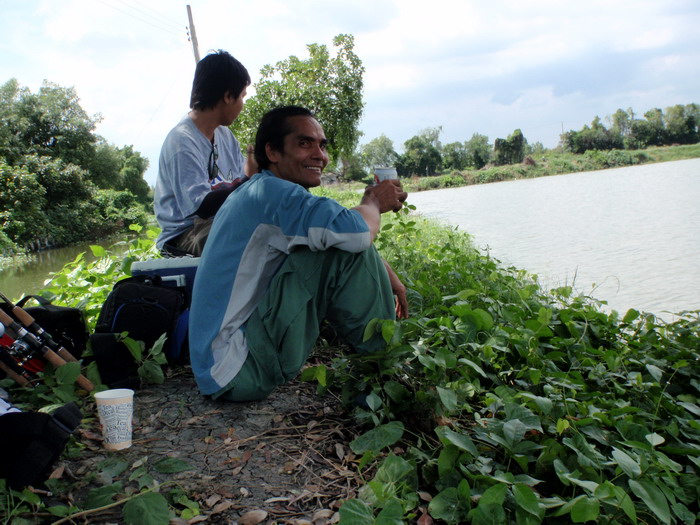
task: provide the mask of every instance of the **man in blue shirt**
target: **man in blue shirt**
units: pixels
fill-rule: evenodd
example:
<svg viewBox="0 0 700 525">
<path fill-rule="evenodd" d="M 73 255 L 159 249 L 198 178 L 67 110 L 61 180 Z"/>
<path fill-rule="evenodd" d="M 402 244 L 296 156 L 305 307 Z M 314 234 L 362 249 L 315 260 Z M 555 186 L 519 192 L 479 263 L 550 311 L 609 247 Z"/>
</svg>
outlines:
<svg viewBox="0 0 700 525">
<path fill-rule="evenodd" d="M 308 357 L 318 336 L 320 322 L 327 319 L 339 336 L 357 351 L 378 351 L 385 346 L 380 335 L 363 342 L 365 325 L 373 318 L 393 319 L 407 316 L 406 290 L 391 268 L 382 261 L 372 243 L 379 230 L 382 213 L 400 210 L 407 196 L 396 179 L 367 188 L 358 207 L 348 209 L 331 199 L 314 196 L 307 189 L 320 185 L 322 172 L 328 162 L 327 141 L 321 126 L 308 110 L 293 105 L 273 110 L 263 117 L 256 136 L 255 157 L 261 170 L 227 199 L 217 214 L 199 265 L 191 306 L 190 327 L 190 348 L 193 371 L 202 393 L 234 401 L 264 399 L 277 386 L 296 376 Z"/>
</svg>

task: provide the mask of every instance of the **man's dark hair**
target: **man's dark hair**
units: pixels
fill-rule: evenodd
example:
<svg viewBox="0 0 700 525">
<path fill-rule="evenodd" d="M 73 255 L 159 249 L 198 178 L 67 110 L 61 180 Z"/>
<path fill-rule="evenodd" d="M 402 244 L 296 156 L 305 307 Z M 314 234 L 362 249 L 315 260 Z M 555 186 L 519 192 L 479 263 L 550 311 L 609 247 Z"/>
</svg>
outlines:
<svg viewBox="0 0 700 525">
<path fill-rule="evenodd" d="M 262 118 L 257 131 L 256 135 L 254 152 L 256 161 L 260 170 L 269 168 L 270 162 L 265 150 L 267 143 L 272 149 L 281 153 L 284 151 L 284 138 L 293 131 L 292 127 L 288 121 L 291 117 L 301 116 L 314 117 L 313 113 L 309 110 L 305 108 L 297 106 L 282 106 L 274 109 L 266 113 Z"/>
<path fill-rule="evenodd" d="M 220 50 L 207 55 L 197 63 L 191 92 L 190 109 L 202 110 L 214 107 L 228 92 L 237 99 L 246 86 L 250 85 L 251 81 L 248 71 L 241 63 L 226 51 Z"/>
</svg>

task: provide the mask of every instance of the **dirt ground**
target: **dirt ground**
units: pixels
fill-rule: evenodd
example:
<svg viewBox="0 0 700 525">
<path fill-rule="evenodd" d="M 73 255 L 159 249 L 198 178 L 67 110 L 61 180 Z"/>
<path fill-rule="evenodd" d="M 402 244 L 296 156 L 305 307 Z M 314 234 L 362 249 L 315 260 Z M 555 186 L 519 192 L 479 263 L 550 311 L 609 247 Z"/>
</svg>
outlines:
<svg viewBox="0 0 700 525">
<path fill-rule="evenodd" d="M 99 471 L 98 465 L 107 458 L 116 456 L 136 465 L 146 456 L 148 466 L 165 457 L 179 458 L 193 466 L 193 470 L 172 474 L 151 473 L 159 482 L 176 481 L 200 507 L 202 513 L 188 523 L 283 523 L 320 525 L 337 522 L 339 505 L 347 499 L 355 496 L 359 481 L 354 457 L 347 444 L 356 436 L 353 421 L 332 395 L 318 396 L 313 385 L 296 380 L 278 389 L 265 401 L 245 403 L 218 402 L 199 394 L 190 368 L 175 368 L 163 385 L 150 386 L 136 392 L 133 446 L 123 451 L 109 452 L 101 446 L 99 425 L 94 414 L 88 414 L 76 436 L 87 447 L 78 459 L 66 461 L 64 476 L 79 479 Z M 119 523 L 121 510 L 117 508 L 88 518 L 88 523 Z M 86 492 L 101 483 L 97 477 L 81 490 Z M 117 477 L 127 486 L 131 469 Z"/>
</svg>

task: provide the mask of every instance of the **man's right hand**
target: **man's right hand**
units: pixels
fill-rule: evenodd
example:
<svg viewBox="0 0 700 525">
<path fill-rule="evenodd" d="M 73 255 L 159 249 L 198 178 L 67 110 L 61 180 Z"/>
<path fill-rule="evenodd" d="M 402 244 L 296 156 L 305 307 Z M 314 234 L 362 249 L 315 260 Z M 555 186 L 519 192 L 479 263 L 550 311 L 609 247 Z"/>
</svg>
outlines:
<svg viewBox="0 0 700 525">
<path fill-rule="evenodd" d="M 393 179 L 391 180 L 384 180 L 376 185 L 367 187 L 362 200 L 362 204 L 374 203 L 379 209 L 380 213 L 385 213 L 389 211 L 399 211 L 402 207 L 407 197 L 407 192 L 403 191 L 399 180 Z"/>
</svg>

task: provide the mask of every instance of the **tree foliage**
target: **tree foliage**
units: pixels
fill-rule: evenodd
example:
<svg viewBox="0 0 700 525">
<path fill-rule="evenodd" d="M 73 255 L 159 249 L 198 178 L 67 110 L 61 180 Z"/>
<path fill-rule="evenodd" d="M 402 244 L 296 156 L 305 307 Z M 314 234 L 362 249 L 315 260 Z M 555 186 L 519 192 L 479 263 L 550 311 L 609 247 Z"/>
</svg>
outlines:
<svg viewBox="0 0 700 525">
<path fill-rule="evenodd" d="M 331 56 L 327 46 L 314 43 L 307 46 L 309 58 L 301 59 L 293 55 L 273 65 L 266 65 L 260 70 L 261 80 L 254 85 L 255 95 L 247 101 L 245 109 L 232 126 L 232 130 L 242 144 L 252 144 L 261 118 L 267 111 L 276 107 L 293 104 L 302 106 L 311 110 L 322 125 L 329 142 L 329 151 L 332 161 L 350 157 L 355 149 L 360 133 L 357 127 L 364 108 L 362 97 L 364 67 L 354 51 L 354 36 L 347 34 L 339 34 L 333 40 L 333 45 L 337 48 L 335 56 Z"/>
<path fill-rule="evenodd" d="M 496 138 L 494 145 L 494 163 L 497 165 L 514 164 L 522 162 L 524 158 L 527 142 L 520 129 L 516 129 L 507 139 Z"/>
<path fill-rule="evenodd" d="M 404 146 L 405 153 L 399 157 L 397 161 L 397 170 L 400 176 L 407 176 L 416 175 L 423 176 L 432 175 L 438 172 L 442 165 L 441 144 L 439 140 L 439 136 L 442 131 L 442 127 L 436 127 L 434 128 L 427 128 L 419 134 L 405 141 Z"/>
<path fill-rule="evenodd" d="M 396 162 L 398 155 L 394 149 L 393 141 L 383 134 L 361 147 L 360 151 L 361 155 L 362 163 L 366 168 L 370 170 L 375 167 L 389 166 L 393 166 Z"/>
<path fill-rule="evenodd" d="M 143 177 L 149 162 L 130 146 L 119 148 L 108 143 L 93 131 L 100 115 L 89 116 L 81 106 L 74 88 L 65 88 L 46 81 L 35 94 L 12 79 L 0 87 L 0 174 L 3 184 L 0 190 L 0 219 L 3 225 L 4 243 L 8 240 L 18 247 L 46 238 L 56 245 L 96 238 L 116 231 L 133 222 L 146 223 L 144 204 L 150 204 L 150 189 Z M 114 203 L 106 203 L 111 199 L 117 199 L 121 205 L 121 217 L 105 215 Z"/>
</svg>

